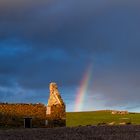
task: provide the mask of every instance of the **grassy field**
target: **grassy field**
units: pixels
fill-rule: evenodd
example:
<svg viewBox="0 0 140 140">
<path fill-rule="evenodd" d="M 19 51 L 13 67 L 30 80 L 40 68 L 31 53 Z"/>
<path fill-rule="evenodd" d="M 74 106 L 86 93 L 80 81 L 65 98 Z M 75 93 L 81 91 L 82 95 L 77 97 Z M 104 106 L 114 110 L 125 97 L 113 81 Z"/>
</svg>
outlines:
<svg viewBox="0 0 140 140">
<path fill-rule="evenodd" d="M 108 123 L 106 124 L 113 122 L 117 125 L 122 122 L 131 122 L 131 124 L 140 124 L 140 113 L 132 113 L 125 115 L 112 115 L 110 111 L 94 111 L 92 112 L 71 112 L 67 113 L 67 124 L 68 128 L 70 126 L 76 126 L 83 125 L 81 126 L 90 125 L 96 125 L 100 123 Z"/>
</svg>

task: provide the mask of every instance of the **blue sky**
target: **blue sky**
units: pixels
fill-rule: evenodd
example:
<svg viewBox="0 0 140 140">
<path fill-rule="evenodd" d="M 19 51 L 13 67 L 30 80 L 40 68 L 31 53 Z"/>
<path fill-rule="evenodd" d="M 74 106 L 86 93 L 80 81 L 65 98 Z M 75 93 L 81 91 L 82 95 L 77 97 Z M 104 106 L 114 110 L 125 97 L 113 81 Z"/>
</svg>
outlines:
<svg viewBox="0 0 140 140">
<path fill-rule="evenodd" d="M 73 111 L 75 106 L 75 99 L 81 82 L 89 65 L 92 65 L 93 70 L 85 96 L 83 103 L 83 110 L 116 109 L 135 111 L 140 112 L 140 105 L 139 101 L 140 97 L 140 54 L 140 15 L 139 17 L 140 9 L 139 7 L 140 3 L 138 0 L 69 0 L 11 0 L 1 0 L 0 3 L 0 97 L 1 95 L 0 102 L 41 102 L 47 104 L 49 93 L 48 85 L 52 81 L 57 82 L 63 98 L 67 106 L 67 111 Z"/>
</svg>

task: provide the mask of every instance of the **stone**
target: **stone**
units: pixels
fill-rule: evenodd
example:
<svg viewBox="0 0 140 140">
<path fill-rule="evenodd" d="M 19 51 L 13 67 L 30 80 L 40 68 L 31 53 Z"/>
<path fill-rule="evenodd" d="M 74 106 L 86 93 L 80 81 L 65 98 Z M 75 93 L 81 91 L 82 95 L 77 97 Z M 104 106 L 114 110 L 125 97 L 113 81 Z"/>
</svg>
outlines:
<svg viewBox="0 0 140 140">
<path fill-rule="evenodd" d="M 117 114 L 124 115 L 129 114 L 129 112 L 127 111 L 115 111 L 115 110 L 110 113 L 113 115 Z"/>
<path fill-rule="evenodd" d="M 58 87 L 56 83 L 50 83 L 50 96 L 48 101 L 48 105 L 46 106 L 50 106 L 57 105 L 64 106 L 64 103 L 62 99 L 58 90 Z"/>
<path fill-rule="evenodd" d="M 47 109 L 46 116 L 47 114 L 48 125 L 52 125 L 52 127 L 57 126 L 65 126 L 66 124 L 66 117 L 65 104 L 58 90 L 58 87 L 56 83 L 50 83 L 50 88 L 49 86 L 50 91 L 50 95 L 48 100 Z"/>
<path fill-rule="evenodd" d="M 107 124 L 109 125 L 115 125 L 115 122 L 111 122 L 109 123 Z"/>
</svg>

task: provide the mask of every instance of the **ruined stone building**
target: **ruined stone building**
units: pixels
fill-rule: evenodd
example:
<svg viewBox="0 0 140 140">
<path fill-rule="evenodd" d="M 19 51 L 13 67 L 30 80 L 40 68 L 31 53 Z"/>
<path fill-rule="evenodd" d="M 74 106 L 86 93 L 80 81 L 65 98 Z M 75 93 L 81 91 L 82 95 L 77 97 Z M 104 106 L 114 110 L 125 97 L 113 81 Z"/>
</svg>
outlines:
<svg viewBox="0 0 140 140">
<path fill-rule="evenodd" d="M 35 104 L 15 104 L 1 103 L 0 106 L 0 127 L 23 127 L 27 128 L 34 127 L 46 127 L 65 126 L 66 124 L 66 118 L 65 105 L 62 98 L 61 97 L 56 83 L 51 83 L 50 86 L 50 95 L 49 97 L 47 106 L 43 104 L 39 103 Z"/>
<path fill-rule="evenodd" d="M 115 110 L 111 112 L 111 114 L 116 115 L 114 114 L 125 115 L 130 113 L 127 111 L 119 111 Z"/>
</svg>

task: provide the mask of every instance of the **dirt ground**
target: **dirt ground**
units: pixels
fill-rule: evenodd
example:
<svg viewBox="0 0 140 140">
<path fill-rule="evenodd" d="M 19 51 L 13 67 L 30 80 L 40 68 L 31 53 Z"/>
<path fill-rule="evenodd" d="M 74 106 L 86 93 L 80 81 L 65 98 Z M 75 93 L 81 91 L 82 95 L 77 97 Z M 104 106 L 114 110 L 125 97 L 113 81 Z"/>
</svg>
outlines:
<svg viewBox="0 0 140 140">
<path fill-rule="evenodd" d="M 140 126 L 133 126 L 130 125 L 126 126 L 93 126 L 77 127 L 65 128 L 67 127 L 59 128 L 51 128 L 53 129 L 47 128 L 43 128 L 37 129 L 39 128 L 29 129 L 24 129 L 4 130 L 0 130 L 0 140 L 140 140 Z"/>
</svg>

